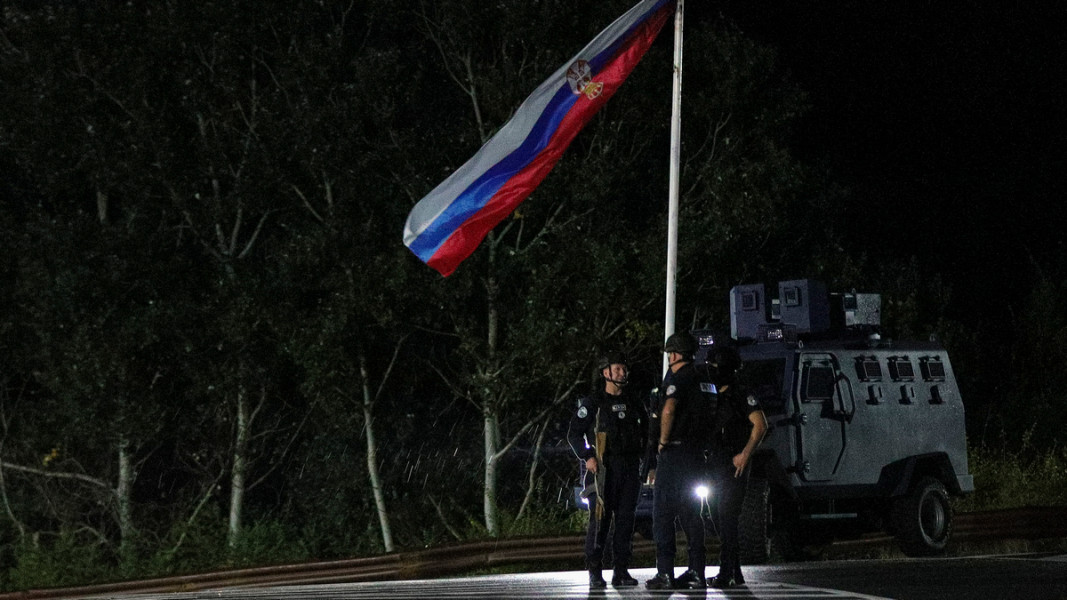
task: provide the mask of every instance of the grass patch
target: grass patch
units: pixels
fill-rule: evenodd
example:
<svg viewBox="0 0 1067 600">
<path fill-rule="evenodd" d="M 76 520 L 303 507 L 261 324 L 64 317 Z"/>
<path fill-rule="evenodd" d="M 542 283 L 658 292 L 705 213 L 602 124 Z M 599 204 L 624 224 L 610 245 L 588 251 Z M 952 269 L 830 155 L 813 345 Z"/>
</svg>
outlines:
<svg viewBox="0 0 1067 600">
<path fill-rule="evenodd" d="M 986 446 L 974 447 L 969 450 L 969 469 L 975 480 L 975 493 L 954 503 L 957 512 L 971 512 L 1031 506 L 1058 506 L 1067 505 L 1067 448 L 1057 447 L 1043 450 L 1033 447 L 1027 435 L 1019 448 L 1012 448 L 1005 444 L 995 447 Z"/>
</svg>

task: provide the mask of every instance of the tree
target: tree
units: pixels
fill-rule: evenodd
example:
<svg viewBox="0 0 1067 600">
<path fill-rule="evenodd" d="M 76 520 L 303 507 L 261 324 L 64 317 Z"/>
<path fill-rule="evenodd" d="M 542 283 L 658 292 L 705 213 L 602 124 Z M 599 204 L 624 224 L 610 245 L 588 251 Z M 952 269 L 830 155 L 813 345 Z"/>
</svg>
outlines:
<svg viewBox="0 0 1067 600">
<path fill-rule="evenodd" d="M 136 152 L 112 153 L 106 149 L 125 148 L 123 126 L 113 121 L 121 102 L 101 87 L 91 43 L 81 47 L 73 41 L 79 23 L 70 12 L 61 12 L 50 19 L 42 12 L 24 13 L 14 9 L 5 15 L 9 22 L 3 56 L 5 73 L 19 73 L 0 131 L 19 175 L 11 196 L 9 217 L 20 233 L 12 238 L 15 301 L 24 330 L 19 351 L 24 375 L 48 391 L 59 413 L 54 467 L 78 465 L 64 479 L 88 482 L 113 492 L 104 504 L 114 511 L 123 551 L 128 553 L 135 529 L 132 496 L 138 466 L 150 449 L 161 409 L 154 388 L 167 360 L 162 324 L 171 317 L 166 299 L 174 290 L 160 274 L 181 271 L 180 262 L 162 255 L 170 239 L 152 207 L 127 203 L 131 186 L 120 173 L 137 168 Z M 102 447 L 117 458 L 113 467 L 97 451 Z M 39 35 L 50 27 L 62 33 L 54 38 Z M 22 421 L 37 411 L 19 413 Z M 39 474 L 55 479 L 57 471 Z"/>
<path fill-rule="evenodd" d="M 213 348 L 213 360 L 181 373 L 192 380 L 190 387 L 209 398 L 225 392 L 231 400 L 232 413 L 219 415 L 233 427 L 230 466 L 230 545 L 240 533 L 245 491 L 264 478 L 249 482 L 255 449 L 269 436 L 293 436 L 301 421 L 282 414 L 292 408 L 271 398 L 280 386 L 264 381 L 266 373 L 279 372 L 278 355 L 271 346 L 268 315 L 275 306 L 270 274 L 271 256 L 259 251 L 270 216 L 285 207 L 274 195 L 283 175 L 286 87 L 275 75 L 275 60 L 292 40 L 272 38 L 272 29 L 285 15 L 279 12 L 246 28 L 247 6 L 193 8 L 168 5 L 145 11 L 131 5 L 75 10 L 29 12 L 8 14 L 21 36 L 8 45 L 6 68 L 27 75 L 12 104 L 39 116 L 31 123 L 5 118 L 9 134 L 21 150 L 16 154 L 61 217 L 89 194 L 101 225 L 116 215 L 134 233 L 120 238 L 133 246 L 146 240 L 172 244 L 177 253 L 162 258 L 147 254 L 149 268 L 124 256 L 103 258 L 132 264 L 102 264 L 114 286 L 100 295 L 100 302 L 75 305 L 75 315 L 86 306 L 100 307 L 102 320 L 77 320 L 87 342 L 106 343 L 91 327 L 103 327 L 102 319 L 131 315 L 110 298 L 129 298 L 124 285 L 140 292 L 136 277 L 155 267 L 172 276 L 167 267 L 187 259 L 212 261 L 215 271 L 201 270 L 179 284 L 183 292 L 167 298 L 189 300 L 174 312 L 208 327 L 174 327 L 166 344 L 191 350 Z M 114 361 L 120 350 L 87 349 L 98 362 L 72 361 L 58 355 L 51 363 L 81 367 L 102 381 L 132 381 L 120 371 L 126 364 Z M 134 334 L 159 335 L 143 321 L 127 319 Z M 56 246 L 56 233 L 42 226 L 42 240 Z M 43 273 L 30 289 L 47 289 L 46 279 L 54 270 Z M 204 300 L 215 309 L 209 315 L 191 308 Z M 154 273 L 146 279 L 154 284 L 177 281 Z M 74 212 L 73 227 L 85 226 L 84 212 Z M 69 347 L 69 339 L 61 334 L 51 348 Z M 120 464 L 124 464 L 127 442 L 119 436 Z M 157 69 L 160 56 L 172 62 L 174 69 Z M 216 23 L 219 31 L 202 31 L 202 22 Z M 130 402 L 135 395 L 124 392 L 117 400 Z M 93 293 L 90 286 L 67 295 Z M 126 335 L 112 346 L 138 338 Z M 213 407 L 205 403 L 200 409 L 214 415 Z M 147 354 L 165 358 L 166 350 Z M 162 326 L 151 314 L 145 320 Z M 37 331 L 48 331 L 42 319 Z M 65 394 L 74 389 L 61 382 Z M 134 476 L 127 466 L 119 471 Z"/>
</svg>

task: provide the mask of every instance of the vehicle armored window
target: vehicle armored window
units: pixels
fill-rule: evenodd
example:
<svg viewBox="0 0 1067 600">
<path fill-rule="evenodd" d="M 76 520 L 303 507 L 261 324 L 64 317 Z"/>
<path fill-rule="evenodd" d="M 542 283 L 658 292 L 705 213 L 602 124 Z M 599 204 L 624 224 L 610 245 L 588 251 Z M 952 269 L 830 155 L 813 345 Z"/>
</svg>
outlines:
<svg viewBox="0 0 1067 600">
<path fill-rule="evenodd" d="M 889 368 L 892 379 L 899 381 L 909 381 L 914 379 L 915 373 L 912 363 L 907 356 L 889 357 Z"/>
<path fill-rule="evenodd" d="M 863 381 L 880 381 L 882 377 L 882 373 L 881 366 L 878 360 L 874 356 L 866 357 L 862 356 L 856 358 L 856 367 L 859 378 Z"/>
<path fill-rule="evenodd" d="M 825 362 L 807 363 L 805 370 L 802 400 L 806 402 L 819 402 L 833 399 L 834 394 L 835 372 L 831 365 Z"/>
<path fill-rule="evenodd" d="M 946 372 L 945 367 L 939 356 L 932 356 L 930 357 L 925 357 L 920 360 L 920 364 L 924 380 L 929 381 L 943 381 L 946 376 Z"/>
</svg>

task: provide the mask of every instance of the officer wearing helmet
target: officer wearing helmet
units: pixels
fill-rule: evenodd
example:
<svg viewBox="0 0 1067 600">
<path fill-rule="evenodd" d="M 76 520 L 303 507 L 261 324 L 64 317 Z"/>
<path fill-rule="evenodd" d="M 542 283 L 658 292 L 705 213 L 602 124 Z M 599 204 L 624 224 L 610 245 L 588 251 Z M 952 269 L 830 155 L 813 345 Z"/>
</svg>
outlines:
<svg viewBox="0 0 1067 600">
<path fill-rule="evenodd" d="M 614 535 L 611 541 L 614 563 L 613 586 L 635 586 L 638 582 L 629 574 L 636 507 L 642 482 L 641 465 L 648 443 L 648 414 L 640 398 L 628 387 L 629 371 L 626 360 L 620 353 L 612 352 L 601 357 L 597 363 L 601 381 L 592 395 L 580 399 L 569 425 L 568 442 L 579 459 L 586 464 L 583 497 L 589 500 L 590 514 L 585 546 L 586 564 L 589 574 L 591 588 L 600 589 L 607 585 L 602 573 L 606 545 L 614 522 Z"/>
<path fill-rule="evenodd" d="M 716 345 L 708 355 L 709 374 L 716 391 L 715 425 L 712 430 L 710 468 L 716 505 L 711 518 L 720 538 L 720 569 L 718 575 L 709 581 L 710 586 L 717 588 L 731 588 L 745 583 L 741 572 L 738 528 L 740 515 L 749 477 L 751 457 L 767 430 L 767 420 L 758 401 L 738 384 L 737 375 L 743 364 L 735 348 Z"/>
<path fill-rule="evenodd" d="M 704 572 L 706 562 L 704 524 L 700 509 L 701 501 L 693 492 L 704 473 L 707 423 L 702 417 L 705 412 L 697 374 L 692 363 L 697 347 L 696 339 L 686 331 L 670 335 L 664 345 L 669 367 L 663 379 L 659 403 L 653 411 L 653 419 L 659 419 L 656 465 L 654 479 L 653 531 L 656 548 L 657 575 L 646 582 L 646 587 L 653 590 L 677 588 L 701 589 L 707 587 Z M 673 577 L 676 548 L 675 521 L 680 522 L 688 547 L 688 570 L 678 578 Z"/>
</svg>

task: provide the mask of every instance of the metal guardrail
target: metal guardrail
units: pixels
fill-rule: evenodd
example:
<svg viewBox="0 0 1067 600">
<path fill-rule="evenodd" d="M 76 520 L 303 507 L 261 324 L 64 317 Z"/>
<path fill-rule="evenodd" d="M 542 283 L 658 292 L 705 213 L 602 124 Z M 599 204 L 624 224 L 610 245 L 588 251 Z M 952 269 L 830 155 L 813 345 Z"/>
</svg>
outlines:
<svg viewBox="0 0 1067 600">
<path fill-rule="evenodd" d="M 72 599 L 123 593 L 170 593 L 239 586 L 258 587 L 278 585 L 380 581 L 436 577 L 516 564 L 571 561 L 576 565 L 582 565 L 584 536 L 560 536 L 558 537 L 492 540 L 370 557 L 240 569 L 75 587 L 31 590 L 0 594 L 0 600 Z M 990 540 L 1067 538 L 1067 507 L 1012 509 L 954 515 L 953 541 L 986 541 Z M 870 535 L 859 539 L 834 542 L 835 554 L 858 548 L 893 545 L 893 539 L 886 535 Z M 635 540 L 635 555 L 654 553 L 654 546 L 648 540 Z"/>
<path fill-rule="evenodd" d="M 0 594 L 0 600 L 47 598 L 79 598 L 119 593 L 149 593 L 176 592 L 235 586 L 263 586 L 296 583 L 329 583 L 375 581 L 434 577 L 508 565 L 553 560 L 582 560 L 584 539 L 575 535 L 548 538 L 493 540 L 361 558 L 240 569 L 75 587 L 37 590 Z"/>
</svg>

